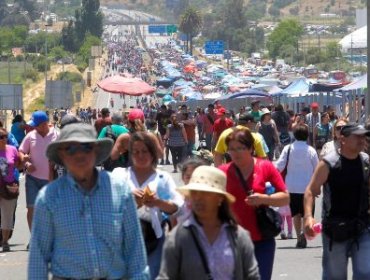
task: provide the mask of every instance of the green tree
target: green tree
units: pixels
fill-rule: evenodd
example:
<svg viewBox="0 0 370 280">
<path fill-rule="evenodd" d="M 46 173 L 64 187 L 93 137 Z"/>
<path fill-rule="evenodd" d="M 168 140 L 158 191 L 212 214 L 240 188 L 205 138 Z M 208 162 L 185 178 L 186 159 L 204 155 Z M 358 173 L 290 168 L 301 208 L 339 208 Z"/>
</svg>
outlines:
<svg viewBox="0 0 370 280">
<path fill-rule="evenodd" d="M 64 49 L 71 52 L 75 52 L 78 48 L 77 49 L 76 37 L 76 33 L 73 25 L 73 21 L 69 21 L 68 25 L 64 26 L 62 30 L 62 36 L 61 38 Z"/>
<path fill-rule="evenodd" d="M 88 32 L 94 36 L 101 37 L 103 30 L 103 16 L 100 10 L 99 11 L 100 5 L 100 0 L 82 0 L 82 7 L 80 11 L 76 11 L 75 15 L 76 17 L 76 32 L 79 38 L 84 38 L 86 33 Z"/>
<path fill-rule="evenodd" d="M 192 54 L 193 46 L 193 38 L 200 32 L 202 25 L 202 17 L 199 11 L 195 9 L 196 8 L 189 6 L 181 17 L 179 26 L 179 30 L 187 35 L 187 51 L 189 51 L 191 55 Z M 188 43 L 190 43 L 190 50 L 188 47 Z"/>
<path fill-rule="evenodd" d="M 297 20 L 293 19 L 288 19 L 280 22 L 279 24 L 270 35 L 267 42 L 267 48 L 271 57 L 274 58 L 280 56 L 281 46 L 286 45 L 290 45 L 296 48 L 298 41 L 301 37 L 304 31 L 303 27 Z"/>
</svg>

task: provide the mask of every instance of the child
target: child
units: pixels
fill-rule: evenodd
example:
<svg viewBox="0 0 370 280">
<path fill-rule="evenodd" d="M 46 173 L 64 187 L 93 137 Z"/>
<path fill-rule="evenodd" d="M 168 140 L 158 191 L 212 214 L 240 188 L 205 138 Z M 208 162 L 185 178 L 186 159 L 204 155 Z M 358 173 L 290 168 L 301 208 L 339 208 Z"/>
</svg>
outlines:
<svg viewBox="0 0 370 280">
<path fill-rule="evenodd" d="M 281 239 L 285 240 L 286 239 L 292 239 L 292 222 L 291 211 L 289 205 L 284 205 L 286 206 L 279 207 L 279 209 L 278 211 L 282 219 L 281 229 L 281 233 L 280 235 Z M 285 225 L 285 221 L 286 219 L 288 232 L 287 236 L 284 230 Z"/>
</svg>

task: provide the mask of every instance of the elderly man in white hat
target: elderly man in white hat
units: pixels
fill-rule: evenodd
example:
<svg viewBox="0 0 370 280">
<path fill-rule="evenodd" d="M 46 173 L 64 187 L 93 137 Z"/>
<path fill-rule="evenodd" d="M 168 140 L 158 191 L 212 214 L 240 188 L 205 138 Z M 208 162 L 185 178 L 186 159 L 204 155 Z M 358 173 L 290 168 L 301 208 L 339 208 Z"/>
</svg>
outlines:
<svg viewBox="0 0 370 280">
<path fill-rule="evenodd" d="M 136 206 L 128 186 L 122 181 L 105 171 L 98 171 L 95 166 L 104 161 L 109 155 L 113 144 L 111 138 L 96 139 L 96 131 L 91 125 L 83 124 L 70 124 L 62 129 L 60 135 L 57 140 L 48 146 L 46 153 L 49 160 L 58 164 L 63 164 L 68 171 L 66 175 L 52 182 L 41 190 L 36 200 L 28 270 L 28 278 L 37 280 L 48 279 L 49 271 L 53 276 L 53 280 L 68 279 L 149 279 L 145 249 L 139 223 L 136 212 Z"/>
<path fill-rule="evenodd" d="M 233 279 L 237 280 L 250 279 L 260 279 L 257 262 L 254 253 L 254 247 L 248 232 L 237 224 L 231 213 L 229 205 L 235 201 L 235 197 L 225 191 L 226 187 L 226 175 L 219 169 L 209 166 L 199 166 L 194 170 L 188 185 L 178 188 L 179 191 L 189 196 L 191 211 L 189 218 L 172 230 L 165 242 L 162 257 L 160 273 L 156 280 L 173 279 L 191 280 L 200 279 Z"/>
</svg>

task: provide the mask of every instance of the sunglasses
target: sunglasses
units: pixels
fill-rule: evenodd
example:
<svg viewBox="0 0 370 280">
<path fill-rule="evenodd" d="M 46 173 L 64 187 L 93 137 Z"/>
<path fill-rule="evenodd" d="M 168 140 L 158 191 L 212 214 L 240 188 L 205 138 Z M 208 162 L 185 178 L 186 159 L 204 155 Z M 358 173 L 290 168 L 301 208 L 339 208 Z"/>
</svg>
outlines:
<svg viewBox="0 0 370 280">
<path fill-rule="evenodd" d="M 345 126 L 336 126 L 335 130 L 336 128 L 336 131 L 341 131 L 341 129 Z"/>
<path fill-rule="evenodd" d="M 6 135 L 0 135 L 0 140 L 3 140 L 8 138 L 8 136 Z"/>
<path fill-rule="evenodd" d="M 76 145 L 72 145 L 62 148 L 59 149 L 63 151 L 64 151 L 69 155 L 71 156 L 77 154 L 75 153 L 81 152 L 87 154 L 93 151 L 95 144 L 91 143 L 83 143 Z"/>
</svg>

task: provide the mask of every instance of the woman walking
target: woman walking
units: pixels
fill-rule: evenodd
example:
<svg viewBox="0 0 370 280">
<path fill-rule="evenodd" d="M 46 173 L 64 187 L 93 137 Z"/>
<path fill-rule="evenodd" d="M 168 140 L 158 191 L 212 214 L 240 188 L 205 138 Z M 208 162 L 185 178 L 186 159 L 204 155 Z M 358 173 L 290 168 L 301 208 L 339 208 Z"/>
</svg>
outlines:
<svg viewBox="0 0 370 280">
<path fill-rule="evenodd" d="M 235 128 L 231 134 L 225 139 L 232 162 L 219 166 L 220 169 L 225 172 L 227 179 L 226 191 L 235 196 L 236 200 L 231 208 L 241 226 L 250 231 L 255 249 L 255 255 L 258 263 L 261 279 L 266 280 L 271 279 L 276 244 L 273 237 L 265 239 L 262 235 L 259 227 L 257 221 L 256 211 L 258 207 L 264 207 L 268 206 L 279 207 L 289 204 L 289 195 L 280 174 L 270 161 L 252 157 L 253 152 L 254 138 L 249 130 Z M 275 187 L 275 192 L 269 195 L 265 186 L 268 181 Z"/>
<path fill-rule="evenodd" d="M 168 141 L 167 144 L 171 152 L 174 170 L 172 171 L 177 174 L 177 165 L 182 161 L 185 156 L 186 151 L 186 147 L 188 143 L 187 135 L 183 124 L 178 122 L 176 114 L 171 114 L 171 124 L 168 125 L 164 139 Z"/>
<path fill-rule="evenodd" d="M 191 213 L 184 223 L 180 224 L 172 230 L 166 240 L 163 252 L 160 273 L 156 280 L 172 279 L 192 280 L 199 279 L 230 280 L 259 279 L 258 266 L 255 258 L 253 245 L 249 233 L 237 224 L 231 213 L 229 205 L 235 201 L 235 197 L 225 191 L 226 187 L 226 175 L 215 167 L 205 166 L 199 166 L 192 174 L 189 184 L 177 189 L 189 197 L 191 205 Z"/>
</svg>

